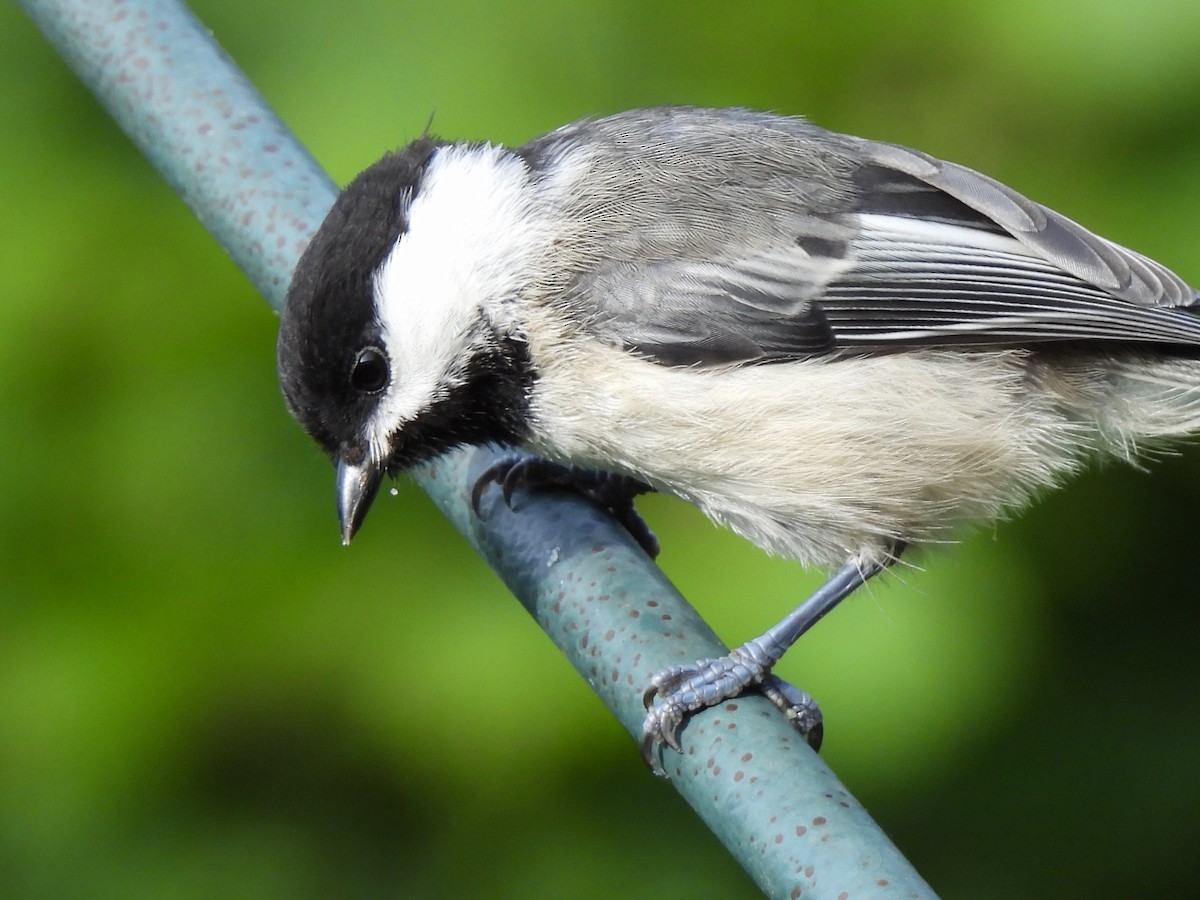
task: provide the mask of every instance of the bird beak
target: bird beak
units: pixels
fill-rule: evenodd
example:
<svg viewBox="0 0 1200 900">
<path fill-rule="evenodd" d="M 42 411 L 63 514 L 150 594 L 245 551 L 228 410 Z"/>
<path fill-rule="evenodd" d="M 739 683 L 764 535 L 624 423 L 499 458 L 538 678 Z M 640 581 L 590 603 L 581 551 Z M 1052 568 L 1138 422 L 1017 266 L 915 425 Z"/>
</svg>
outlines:
<svg viewBox="0 0 1200 900">
<path fill-rule="evenodd" d="M 336 486 L 339 523 L 343 545 L 348 545 L 363 522 L 385 474 L 385 468 L 367 457 L 361 464 L 351 464 L 339 459 L 336 468 Z"/>
</svg>

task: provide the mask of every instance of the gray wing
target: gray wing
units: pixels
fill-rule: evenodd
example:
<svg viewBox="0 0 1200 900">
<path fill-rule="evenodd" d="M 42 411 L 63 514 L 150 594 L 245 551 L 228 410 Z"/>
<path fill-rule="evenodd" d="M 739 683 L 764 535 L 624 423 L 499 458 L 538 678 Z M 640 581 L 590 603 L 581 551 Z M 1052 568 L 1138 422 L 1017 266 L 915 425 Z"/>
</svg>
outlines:
<svg viewBox="0 0 1200 900">
<path fill-rule="evenodd" d="M 1161 264 L 1108 241 L 980 173 L 898 146 L 836 136 L 840 153 L 854 156 L 848 204 L 830 210 L 803 208 L 786 240 L 755 241 L 733 234 L 702 259 L 612 260 L 597 268 L 581 286 L 599 307 L 592 324 L 598 335 L 665 365 L 699 365 L 792 359 L 837 352 L 887 352 L 907 348 L 946 346 L 1016 346 L 1047 342 L 1105 341 L 1200 347 L 1200 319 L 1183 309 L 1199 302 L 1197 292 Z"/>
</svg>

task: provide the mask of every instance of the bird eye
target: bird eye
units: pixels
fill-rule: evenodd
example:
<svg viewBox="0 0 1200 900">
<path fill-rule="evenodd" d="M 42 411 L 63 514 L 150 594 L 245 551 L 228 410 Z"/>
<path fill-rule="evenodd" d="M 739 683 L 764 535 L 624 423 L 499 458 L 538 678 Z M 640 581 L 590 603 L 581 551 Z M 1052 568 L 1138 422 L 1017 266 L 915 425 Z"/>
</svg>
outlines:
<svg viewBox="0 0 1200 900">
<path fill-rule="evenodd" d="M 357 355 L 350 376 L 350 383 L 354 389 L 364 393 L 375 393 L 387 386 L 390 377 L 388 362 L 384 353 L 378 348 L 373 346 L 362 349 Z"/>
</svg>

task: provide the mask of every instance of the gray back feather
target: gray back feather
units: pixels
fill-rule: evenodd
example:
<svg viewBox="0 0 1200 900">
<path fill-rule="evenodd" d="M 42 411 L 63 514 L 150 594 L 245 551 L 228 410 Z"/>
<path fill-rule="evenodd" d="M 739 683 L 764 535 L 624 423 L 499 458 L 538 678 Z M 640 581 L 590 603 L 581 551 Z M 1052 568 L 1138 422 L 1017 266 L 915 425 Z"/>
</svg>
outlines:
<svg viewBox="0 0 1200 900">
<path fill-rule="evenodd" d="M 906 347 L 957 345 L 1013 345 L 1043 341 L 1118 340 L 1200 346 L 1200 321 L 1174 307 L 1196 303 L 1197 293 L 1164 266 L 1101 238 L 982 174 L 902 147 L 832 133 L 801 120 L 736 109 L 655 108 L 566 126 L 519 149 L 575 231 L 574 277 L 557 296 L 596 337 L 671 366 L 791 359 L 833 352 L 889 352 Z"/>
</svg>

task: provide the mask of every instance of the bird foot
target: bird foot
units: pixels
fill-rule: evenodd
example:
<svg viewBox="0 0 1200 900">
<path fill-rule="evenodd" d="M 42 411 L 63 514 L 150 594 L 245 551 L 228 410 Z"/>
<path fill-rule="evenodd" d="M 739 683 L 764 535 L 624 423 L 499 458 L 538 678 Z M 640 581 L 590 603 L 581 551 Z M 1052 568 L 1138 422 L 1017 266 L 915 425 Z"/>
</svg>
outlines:
<svg viewBox="0 0 1200 900">
<path fill-rule="evenodd" d="M 471 496 L 472 506 L 477 516 L 482 518 L 481 499 L 492 483 L 500 486 L 505 504 L 511 509 L 515 492 L 519 489 L 529 490 L 562 489 L 574 490 L 610 512 L 651 558 L 656 558 L 660 550 L 657 538 L 634 508 L 634 498 L 655 489 L 637 479 L 610 472 L 546 460 L 517 453 L 503 455 L 489 466 L 476 480 Z"/>
<path fill-rule="evenodd" d="M 679 752 L 683 752 L 676 732 L 688 715 L 735 697 L 755 686 L 782 711 L 814 750 L 819 750 L 823 736 L 822 714 L 816 701 L 807 693 L 770 674 L 770 665 L 754 659 L 753 649 L 747 646 L 733 650 L 726 656 L 702 660 L 690 665 L 668 667 L 654 676 L 643 697 L 647 712 L 640 743 L 644 759 L 657 776 L 666 777 L 666 772 L 654 750 L 664 744 Z"/>
</svg>

